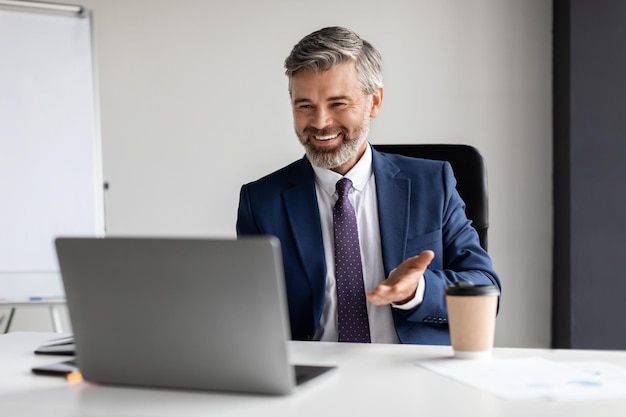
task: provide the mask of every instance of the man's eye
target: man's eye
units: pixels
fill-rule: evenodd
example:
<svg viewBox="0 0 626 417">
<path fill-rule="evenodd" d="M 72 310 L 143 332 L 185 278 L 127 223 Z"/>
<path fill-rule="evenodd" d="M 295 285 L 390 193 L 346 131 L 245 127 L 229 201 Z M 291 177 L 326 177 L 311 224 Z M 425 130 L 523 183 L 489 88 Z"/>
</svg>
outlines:
<svg viewBox="0 0 626 417">
<path fill-rule="evenodd" d="M 332 107 L 339 108 L 345 107 L 346 105 L 346 103 L 342 102 L 334 102 L 336 103 L 332 103 Z"/>
<path fill-rule="evenodd" d="M 298 105 L 297 108 L 300 109 L 304 110 L 308 109 L 312 109 L 313 107 L 312 105 L 308 104 L 301 104 L 303 105 Z"/>
</svg>

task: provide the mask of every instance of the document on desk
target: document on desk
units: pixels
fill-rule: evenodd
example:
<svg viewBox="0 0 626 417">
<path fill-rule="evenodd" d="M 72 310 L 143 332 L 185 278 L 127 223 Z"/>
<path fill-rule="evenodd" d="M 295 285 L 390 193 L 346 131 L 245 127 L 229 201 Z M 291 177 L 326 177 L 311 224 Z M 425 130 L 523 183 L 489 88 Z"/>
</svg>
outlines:
<svg viewBox="0 0 626 417">
<path fill-rule="evenodd" d="M 604 362 L 557 362 L 538 357 L 527 358 L 472 360 L 440 359 L 420 361 L 420 365 L 432 371 L 491 393 L 505 399 L 515 400 L 520 399 L 542 399 L 554 401 L 588 400 L 626 397 L 626 368 Z"/>
</svg>

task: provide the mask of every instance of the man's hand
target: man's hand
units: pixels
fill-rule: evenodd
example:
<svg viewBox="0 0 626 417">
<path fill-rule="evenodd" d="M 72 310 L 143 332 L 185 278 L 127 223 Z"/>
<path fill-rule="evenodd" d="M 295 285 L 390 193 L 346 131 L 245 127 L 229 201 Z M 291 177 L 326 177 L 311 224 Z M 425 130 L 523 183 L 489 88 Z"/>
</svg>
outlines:
<svg viewBox="0 0 626 417">
<path fill-rule="evenodd" d="M 396 269 L 391 272 L 390 276 L 371 291 L 367 293 L 367 297 L 370 302 L 375 305 L 384 305 L 392 303 L 397 304 L 403 304 L 413 299 L 415 296 L 418 286 L 423 279 L 423 274 L 434 257 L 434 252 L 430 250 L 425 250 L 417 256 L 409 258 L 402 262 Z"/>
</svg>

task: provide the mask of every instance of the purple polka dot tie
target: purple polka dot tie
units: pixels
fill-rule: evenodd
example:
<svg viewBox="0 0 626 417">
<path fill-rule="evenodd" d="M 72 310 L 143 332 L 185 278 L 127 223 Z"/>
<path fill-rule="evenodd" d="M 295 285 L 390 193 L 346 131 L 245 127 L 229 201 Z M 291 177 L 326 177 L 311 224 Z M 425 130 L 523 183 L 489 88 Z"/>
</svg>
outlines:
<svg viewBox="0 0 626 417">
<path fill-rule="evenodd" d="M 336 183 L 336 189 L 339 197 L 333 210 L 333 217 L 335 248 L 335 258 L 338 310 L 338 333 L 340 342 L 351 342 L 370 343 L 370 335 L 367 311 L 358 233 L 355 211 L 348 198 L 348 194 L 352 187 L 352 183 L 348 178 L 343 178 Z"/>
</svg>

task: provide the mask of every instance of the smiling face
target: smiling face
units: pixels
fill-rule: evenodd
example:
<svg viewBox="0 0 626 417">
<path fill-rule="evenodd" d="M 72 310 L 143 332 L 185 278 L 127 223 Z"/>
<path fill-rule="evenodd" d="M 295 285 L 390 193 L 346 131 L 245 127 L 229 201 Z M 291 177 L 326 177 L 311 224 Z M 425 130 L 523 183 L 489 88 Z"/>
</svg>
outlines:
<svg viewBox="0 0 626 417">
<path fill-rule="evenodd" d="M 291 100 L 296 134 L 305 148 L 307 156 L 312 164 L 335 171 L 343 175 L 356 164 L 366 149 L 370 122 L 370 118 L 376 117 L 383 99 L 383 89 L 379 88 L 377 92 L 369 96 L 362 90 L 358 81 L 355 64 L 350 62 L 335 66 L 328 70 L 319 72 L 306 69 L 298 70 L 290 79 Z"/>
</svg>

